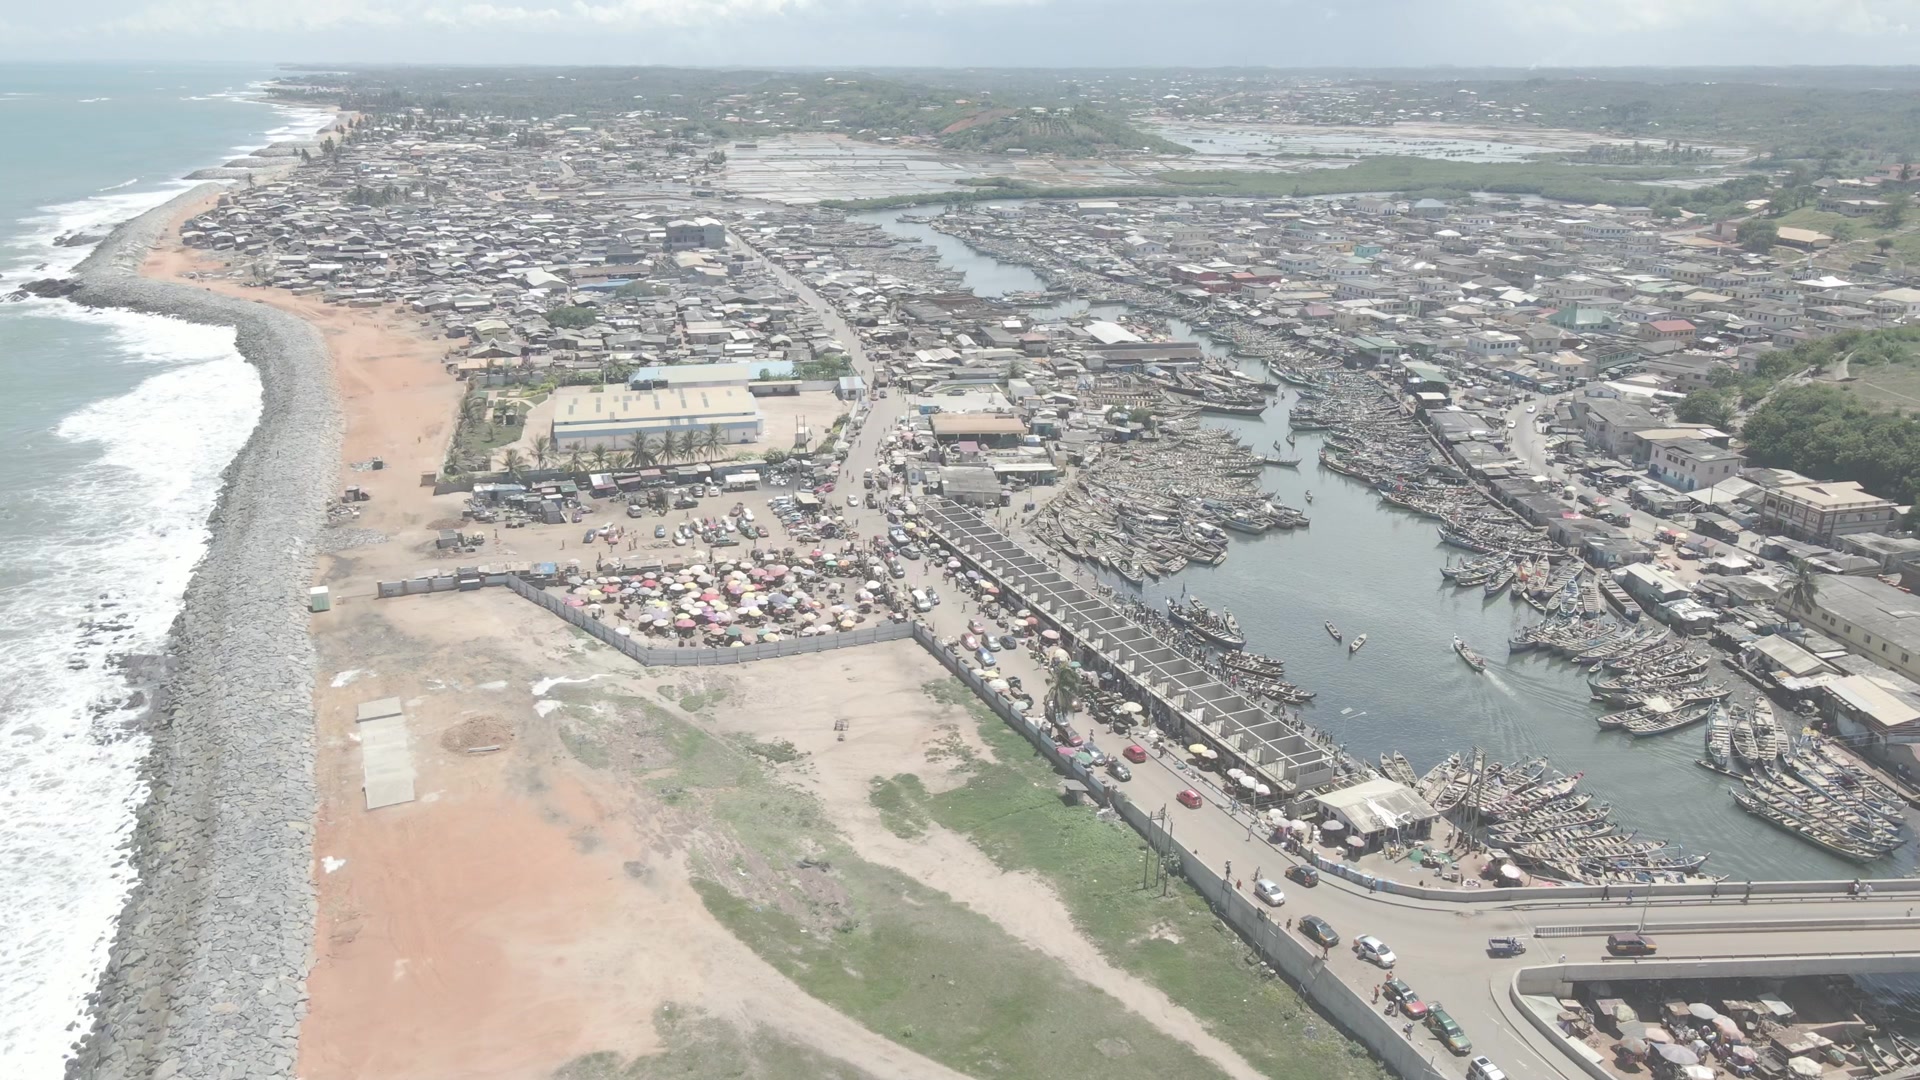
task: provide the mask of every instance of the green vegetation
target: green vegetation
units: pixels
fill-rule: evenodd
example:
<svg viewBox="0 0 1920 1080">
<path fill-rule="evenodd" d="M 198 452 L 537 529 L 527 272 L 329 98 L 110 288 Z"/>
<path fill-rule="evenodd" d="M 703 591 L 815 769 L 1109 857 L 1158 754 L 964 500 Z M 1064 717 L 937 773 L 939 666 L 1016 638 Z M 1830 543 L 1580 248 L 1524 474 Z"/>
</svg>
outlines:
<svg viewBox="0 0 1920 1080">
<path fill-rule="evenodd" d="M 581 329 L 592 325 L 600 320 L 600 314 L 593 306 L 563 305 L 549 309 L 545 316 L 548 323 L 556 329 Z"/>
<path fill-rule="evenodd" d="M 793 367 L 793 378 L 804 381 L 814 381 L 839 378 L 854 374 L 855 370 L 849 355 L 837 353 L 828 353 L 810 360 L 796 362 Z"/>
<path fill-rule="evenodd" d="M 1682 402 L 1686 418 L 1719 408 L 1701 396 L 1716 393 L 1724 404 L 1758 405 L 1741 428 L 1749 460 L 1758 465 L 1790 469 L 1823 480 L 1853 480 L 1879 496 L 1906 503 L 1920 497 L 1920 422 L 1904 410 L 1920 404 L 1920 327 L 1907 326 L 1871 331 L 1847 331 L 1761 356 L 1752 375 L 1722 374 L 1717 390 L 1698 392 Z M 1775 389 L 1780 380 L 1801 371 L 1827 372 L 1845 362 L 1847 382 L 1806 384 Z"/>
<path fill-rule="evenodd" d="M 1141 131 L 1117 119 L 1084 106 L 1035 113 L 1031 110 L 997 109 L 955 123 L 942 132 L 940 142 L 948 148 L 977 153 L 1004 153 L 1014 150 L 1038 154 L 1087 157 L 1133 152 L 1164 154 L 1191 154 L 1191 148 Z"/>
<path fill-rule="evenodd" d="M 469 472 L 486 472 L 494 467 L 495 451 L 519 440 L 523 432 L 523 418 L 532 403 L 520 398 L 491 399 L 484 389 L 472 389 L 462 400 L 460 414 L 445 466 L 446 473 L 451 475 Z"/>
<path fill-rule="evenodd" d="M 1107 995 L 1063 973 L 1059 966 L 1014 939 L 992 921 L 899 873 L 835 852 L 830 877 L 858 917 L 821 929 L 768 904 L 755 904 L 706 879 L 695 883 L 709 909 L 733 934 L 810 993 L 884 1037 L 972 1076 L 1051 1077 L 1066 1080 L 1221 1076 L 1219 1071 L 1184 1045 L 1150 1028 Z"/>
<path fill-rule="evenodd" d="M 1764 218 L 1753 218 L 1739 224 L 1737 232 L 1738 241 L 1745 250 L 1763 254 L 1770 251 L 1778 241 L 1779 224 Z"/>
<path fill-rule="evenodd" d="M 605 769 L 611 760 L 605 747 L 590 735 L 560 723 L 556 728 L 556 734 L 569 753 L 582 764 L 594 769 Z"/>
<path fill-rule="evenodd" d="M 758 1027 L 746 1031 L 686 1006 L 668 1005 L 656 1010 L 652 1020 L 663 1047 L 661 1052 L 624 1061 L 617 1052 L 599 1052 L 578 1057 L 552 1074 L 552 1080 L 822 1080 L 866 1080 L 869 1074 Z"/>
<path fill-rule="evenodd" d="M 1708 425 L 1725 430 L 1729 428 L 1734 418 L 1734 405 L 1725 391 L 1710 388 L 1696 391 L 1690 394 L 1675 406 L 1675 418 L 1685 423 Z"/>
<path fill-rule="evenodd" d="M 1674 206 L 1698 213 L 1721 210 L 1768 188 L 1765 179 L 1740 177 L 1719 185 L 1686 191 L 1641 184 L 1691 172 L 1672 167 L 1580 166 L 1556 160 L 1514 163 L 1485 163 L 1386 155 L 1363 158 L 1350 167 L 1280 172 L 1233 170 L 1174 170 L 1159 174 L 1159 183 L 1139 186 L 1041 187 L 1027 182 L 988 178 L 975 180 L 967 190 L 856 200 L 828 200 L 824 205 L 847 209 L 876 209 L 928 204 L 963 204 L 1013 198 L 1191 197 L 1197 195 L 1291 197 L 1386 191 L 1409 197 L 1460 198 L 1474 192 L 1538 195 L 1545 198 L 1585 203 L 1608 202 L 1620 205 Z"/>
<path fill-rule="evenodd" d="M 925 833 L 929 819 L 923 808 L 926 792 L 919 778 L 911 774 L 900 774 L 890 779 L 879 777 L 872 778 L 869 800 L 880 814 L 883 824 L 892 832 L 905 839 L 913 839 Z"/>
<path fill-rule="evenodd" d="M 1117 965 L 1147 980 L 1197 1015 L 1264 1074 L 1274 1077 L 1377 1078 L 1388 1074 L 1358 1046 L 1337 1038 L 1316 1041 L 1306 1030 L 1317 1017 L 1294 990 L 1278 980 L 1259 980 L 1247 969 L 1248 947 L 1212 915 L 1201 896 L 1178 882 L 1167 896 L 1140 886 L 1144 844 L 1130 829 L 1105 823 L 1057 798 L 1057 777 L 1020 736 L 1009 729 L 955 679 L 923 687 L 936 700 L 963 705 L 996 760 L 978 764 L 965 786 L 920 800 L 918 806 L 932 821 L 966 836 L 1004 870 L 1036 874 L 1061 896 L 1078 927 Z M 913 788 L 898 783 L 893 790 L 905 798 Z"/>
</svg>

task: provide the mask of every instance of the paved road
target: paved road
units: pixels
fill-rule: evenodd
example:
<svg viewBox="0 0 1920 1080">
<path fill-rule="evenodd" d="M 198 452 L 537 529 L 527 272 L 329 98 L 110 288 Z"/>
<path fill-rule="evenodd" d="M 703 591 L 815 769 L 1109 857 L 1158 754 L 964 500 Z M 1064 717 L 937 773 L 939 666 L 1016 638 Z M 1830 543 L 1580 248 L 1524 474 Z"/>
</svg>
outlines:
<svg viewBox="0 0 1920 1080">
<path fill-rule="evenodd" d="M 1177 762 L 1150 756 L 1120 788 L 1134 803 L 1150 810 L 1169 809 L 1174 837 L 1198 857 L 1249 885 L 1259 874 L 1283 882 L 1287 895 L 1278 919 L 1317 914 L 1330 921 L 1345 941 L 1367 932 L 1381 937 L 1400 954 L 1396 972 L 1429 1002 L 1443 1002 L 1475 1042 L 1476 1052 L 1487 1054 L 1514 1076 L 1583 1080 L 1585 1073 L 1516 1014 L 1506 989 L 1517 966 L 1603 959 L 1606 930 L 1564 937 L 1532 938 L 1538 927 L 1647 924 L 1659 928 L 1660 957 L 1679 958 L 1749 954 L 1825 954 L 1874 951 L 1913 937 L 1911 929 L 1806 929 L 1726 931 L 1742 922 L 1834 919 L 1911 920 L 1916 900 L 1889 898 L 1857 900 L 1844 897 L 1742 901 L 1731 884 L 1727 899 L 1629 903 L 1625 896 L 1609 901 L 1512 901 L 1493 890 L 1467 904 L 1374 893 L 1328 874 L 1311 890 L 1283 880 L 1284 869 L 1299 860 L 1268 843 L 1200 774 L 1178 768 Z M 845 465 L 849 477 L 879 466 L 880 447 L 906 405 L 899 396 L 875 401 Z M 813 306 L 844 345 L 871 386 L 876 373 L 857 336 L 823 298 L 785 270 L 772 266 L 774 276 Z M 941 637 L 959 637 L 977 616 L 958 589 L 950 587 L 926 620 Z M 1367 997 L 1384 973 L 1341 946 L 1328 957 L 1327 969 Z M 1048 685 L 1043 667 L 1020 649 L 999 653 L 999 668 L 1037 694 Z M 1523 409 L 1517 410 L 1515 452 L 1545 471 L 1544 441 Z M 1504 935 L 1530 940 L 1525 960 L 1494 960 L 1485 955 L 1485 939 Z M 938 588 L 944 583 L 939 563 L 922 560 L 909 563 L 908 585 Z M 1097 730 L 1087 733 L 1108 753 L 1119 753 L 1128 741 Z M 1196 811 L 1180 806 L 1174 796 L 1192 786 L 1208 800 Z M 1447 1054 L 1422 1027 L 1411 1038 L 1445 1062 Z M 1003 510 L 995 517 L 1010 528 L 1013 514 Z M 869 525 L 878 525 L 878 513 L 868 510 Z M 1623 967 L 1657 964 L 1622 960 Z"/>
</svg>

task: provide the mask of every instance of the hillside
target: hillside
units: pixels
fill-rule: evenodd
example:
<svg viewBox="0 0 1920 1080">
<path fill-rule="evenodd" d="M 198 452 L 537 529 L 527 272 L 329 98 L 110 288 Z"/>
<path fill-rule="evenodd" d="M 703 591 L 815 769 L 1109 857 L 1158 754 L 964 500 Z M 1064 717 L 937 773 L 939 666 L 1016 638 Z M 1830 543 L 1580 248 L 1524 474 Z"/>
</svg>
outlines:
<svg viewBox="0 0 1920 1080">
<path fill-rule="evenodd" d="M 1083 107 L 1067 109 L 995 109 L 949 124 L 940 135 L 941 144 L 951 149 L 977 153 L 1007 153 L 1017 151 L 1075 157 L 1090 157 L 1129 153 L 1190 154 L 1191 148 L 1142 131 L 1117 118 Z"/>
</svg>

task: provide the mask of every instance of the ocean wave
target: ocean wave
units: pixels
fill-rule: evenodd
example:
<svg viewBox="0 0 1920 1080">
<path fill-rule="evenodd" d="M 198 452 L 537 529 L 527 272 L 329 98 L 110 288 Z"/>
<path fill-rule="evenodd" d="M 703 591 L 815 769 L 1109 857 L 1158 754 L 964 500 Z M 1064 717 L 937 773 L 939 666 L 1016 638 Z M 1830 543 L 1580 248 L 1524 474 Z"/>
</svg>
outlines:
<svg viewBox="0 0 1920 1080">
<path fill-rule="evenodd" d="M 141 381 L 131 392 L 81 408 L 55 426 L 56 438 L 96 449 L 97 458 L 23 500 L 20 515 L 57 521 L 57 532 L 24 531 L 0 544 L 0 565 L 32 568 L 30 578 L 8 587 L 0 612 L 0 664 L 10 675 L 0 694 L 0 807 L 5 865 L 21 870 L 0 877 L 0 988 L 0 1072 L 12 1077 L 57 1076 L 106 954 L 110 931 L 132 878 L 123 847 L 145 791 L 137 770 L 148 740 L 133 726 L 141 710 L 121 664 L 126 657 L 161 654 L 188 580 L 206 545 L 206 523 L 224 470 L 259 418 L 260 386 L 256 372 L 234 351 L 232 331 L 193 327 L 223 337 L 221 353 L 207 359 L 208 339 L 180 333 L 178 320 L 134 314 L 115 336 L 117 346 L 144 361 L 171 359 L 178 365 Z M 151 336 L 138 346 L 135 320 L 151 324 Z"/>
<path fill-rule="evenodd" d="M 34 278 L 69 274 L 90 249 L 91 245 L 68 247 L 54 243 L 61 237 L 77 234 L 102 234 L 119 224 L 165 202 L 202 181 L 166 180 L 140 190 L 127 190 L 138 178 L 83 199 L 41 207 L 36 213 L 18 220 L 23 229 L 8 242 L 19 251 L 10 266 L 0 267 L 0 278 L 19 276 L 29 272 Z M 271 107 L 279 123 L 265 131 L 259 140 L 230 150 L 214 166 L 274 141 L 311 136 L 332 117 L 332 111 L 267 101 L 247 92 L 228 95 L 232 100 L 253 102 Z"/>
<path fill-rule="evenodd" d="M 139 182 L 140 178 L 136 177 L 114 185 L 99 189 L 102 192 L 108 192 L 122 189 L 133 185 Z"/>
</svg>

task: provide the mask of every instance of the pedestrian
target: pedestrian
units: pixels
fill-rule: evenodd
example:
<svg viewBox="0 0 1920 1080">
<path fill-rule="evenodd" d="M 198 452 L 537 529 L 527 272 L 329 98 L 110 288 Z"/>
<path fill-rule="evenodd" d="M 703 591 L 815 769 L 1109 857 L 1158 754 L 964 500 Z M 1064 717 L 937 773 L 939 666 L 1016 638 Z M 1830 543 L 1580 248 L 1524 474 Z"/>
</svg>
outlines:
<svg viewBox="0 0 1920 1080">
<path fill-rule="evenodd" d="M 1413 1022 L 1409 1022 L 1403 1026 L 1402 1031 L 1403 1037 L 1410 1038 L 1414 1026 Z"/>
<path fill-rule="evenodd" d="M 1381 992 L 1381 985 L 1376 983 L 1373 988 L 1372 995 L 1372 999 L 1374 1003 L 1379 1003 Z"/>
<path fill-rule="evenodd" d="M 1293 917 L 1289 916 L 1286 920 L 1286 928 L 1290 931 L 1293 927 Z"/>
<path fill-rule="evenodd" d="M 1567 955 L 1563 953 L 1559 955 L 1559 963 L 1564 964 L 1567 959 Z"/>
</svg>

